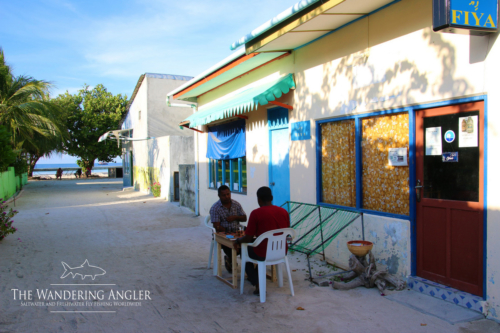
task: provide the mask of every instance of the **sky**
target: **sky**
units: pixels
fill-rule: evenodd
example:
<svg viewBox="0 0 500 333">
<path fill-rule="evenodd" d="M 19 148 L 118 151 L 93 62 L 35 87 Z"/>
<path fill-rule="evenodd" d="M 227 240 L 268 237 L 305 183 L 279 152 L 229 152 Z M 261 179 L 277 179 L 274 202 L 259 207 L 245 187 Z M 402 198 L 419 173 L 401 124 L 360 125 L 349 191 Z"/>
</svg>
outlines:
<svg viewBox="0 0 500 333">
<path fill-rule="evenodd" d="M 76 1 L 62 0 L 0 0 L 0 46 L 4 51 L 7 63 L 12 67 L 15 75 L 27 75 L 53 83 L 52 96 L 67 92 L 74 94 L 86 84 L 92 87 L 102 83 L 111 93 L 131 96 L 140 75 L 146 73 L 156 73 L 195 76 L 231 54 L 230 44 L 299 1 L 295 0 L 189 0 L 98 0 Z M 38 163 L 74 163 L 76 158 L 68 156 L 56 156 L 51 159 L 44 159 Z"/>
</svg>

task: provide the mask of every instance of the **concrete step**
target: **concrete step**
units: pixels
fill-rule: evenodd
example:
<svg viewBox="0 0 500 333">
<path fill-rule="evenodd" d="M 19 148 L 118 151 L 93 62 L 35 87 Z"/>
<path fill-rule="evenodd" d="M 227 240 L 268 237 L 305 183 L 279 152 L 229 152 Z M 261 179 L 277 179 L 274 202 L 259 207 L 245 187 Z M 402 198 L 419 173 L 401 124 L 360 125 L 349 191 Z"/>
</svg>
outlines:
<svg viewBox="0 0 500 333">
<path fill-rule="evenodd" d="M 441 299 L 432 297 L 416 291 L 414 290 L 404 290 L 392 294 L 386 297 L 385 298 L 396 302 L 423 313 L 437 317 L 448 322 L 453 325 L 458 323 L 475 321 L 476 320 L 484 319 L 483 315 L 472 310 L 456 305 L 453 303 L 445 302 Z"/>
<path fill-rule="evenodd" d="M 487 314 L 487 303 L 482 297 L 470 294 L 444 285 L 418 277 L 408 277 L 408 287 L 413 290 L 460 306 L 483 314 Z"/>
</svg>

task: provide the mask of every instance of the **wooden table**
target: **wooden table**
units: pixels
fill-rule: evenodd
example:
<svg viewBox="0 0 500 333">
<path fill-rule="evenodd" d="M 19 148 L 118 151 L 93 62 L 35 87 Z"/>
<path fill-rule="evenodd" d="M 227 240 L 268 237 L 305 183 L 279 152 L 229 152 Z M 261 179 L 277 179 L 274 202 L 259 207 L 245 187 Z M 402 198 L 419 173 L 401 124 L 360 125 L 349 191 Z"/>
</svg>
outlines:
<svg viewBox="0 0 500 333">
<path fill-rule="evenodd" d="M 238 288 L 238 284 L 237 280 L 238 276 L 237 253 L 236 249 L 234 249 L 233 245 L 236 237 L 230 239 L 225 236 L 228 234 L 222 233 L 215 233 L 215 239 L 217 243 L 217 271 L 216 278 L 217 278 L 233 288 L 234 289 Z M 232 249 L 232 279 L 227 280 L 222 277 L 222 262 L 221 249 L 221 245 L 224 245 Z"/>
<path fill-rule="evenodd" d="M 217 244 L 217 258 L 216 263 L 217 267 L 215 276 L 220 280 L 234 289 L 238 288 L 238 273 L 237 252 L 233 245 L 235 240 L 239 237 L 245 236 L 242 234 L 237 237 L 231 233 L 235 238 L 226 238 L 227 234 L 223 232 L 215 233 L 215 240 Z M 228 279 L 222 278 L 222 266 L 221 245 L 224 245 L 232 249 L 232 278 Z M 276 265 L 273 265 L 271 269 L 271 274 L 266 274 L 273 282 L 277 282 Z"/>
</svg>

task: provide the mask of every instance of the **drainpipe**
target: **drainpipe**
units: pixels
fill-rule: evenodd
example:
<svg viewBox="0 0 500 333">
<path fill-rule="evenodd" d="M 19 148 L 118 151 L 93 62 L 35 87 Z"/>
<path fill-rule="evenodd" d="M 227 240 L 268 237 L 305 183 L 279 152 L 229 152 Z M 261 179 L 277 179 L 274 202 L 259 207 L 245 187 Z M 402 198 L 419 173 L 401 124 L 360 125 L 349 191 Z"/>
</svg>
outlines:
<svg viewBox="0 0 500 333">
<path fill-rule="evenodd" d="M 195 215 L 197 216 L 201 215 L 199 213 L 199 172 L 198 161 L 199 157 L 198 150 L 198 137 L 199 133 L 195 132 Z"/>
</svg>

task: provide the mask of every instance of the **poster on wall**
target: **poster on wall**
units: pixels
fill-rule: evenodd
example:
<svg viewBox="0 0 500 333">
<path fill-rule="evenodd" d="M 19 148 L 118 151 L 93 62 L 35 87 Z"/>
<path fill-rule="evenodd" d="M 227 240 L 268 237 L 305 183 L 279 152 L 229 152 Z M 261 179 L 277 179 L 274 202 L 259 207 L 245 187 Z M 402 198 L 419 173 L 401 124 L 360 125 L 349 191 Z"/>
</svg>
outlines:
<svg viewBox="0 0 500 333">
<path fill-rule="evenodd" d="M 467 117 L 463 117 L 459 118 L 459 129 L 458 142 L 460 148 L 471 147 L 478 147 L 478 116 L 469 116 Z"/>
<path fill-rule="evenodd" d="M 442 153 L 441 129 L 441 128 L 442 127 L 430 127 L 425 129 L 425 155 L 441 155 Z"/>
<path fill-rule="evenodd" d="M 394 166 L 408 166 L 407 157 L 407 148 L 389 148 L 388 158 L 389 162 L 389 165 Z"/>
</svg>

